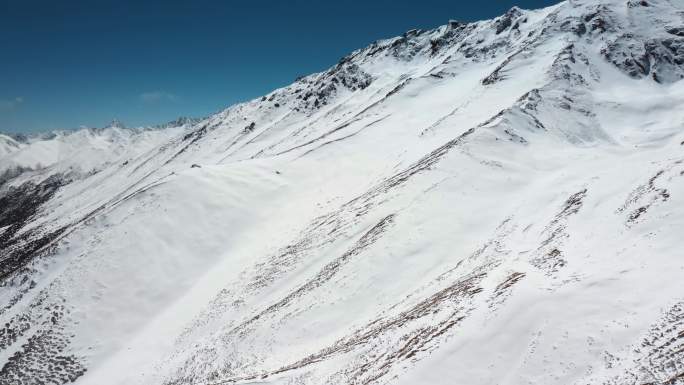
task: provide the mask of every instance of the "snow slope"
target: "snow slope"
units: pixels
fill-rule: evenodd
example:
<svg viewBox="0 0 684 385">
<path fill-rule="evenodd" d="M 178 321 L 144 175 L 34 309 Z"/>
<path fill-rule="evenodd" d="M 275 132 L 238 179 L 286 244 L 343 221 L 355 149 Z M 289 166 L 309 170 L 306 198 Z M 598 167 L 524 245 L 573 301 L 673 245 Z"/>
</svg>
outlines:
<svg viewBox="0 0 684 385">
<path fill-rule="evenodd" d="M 234 106 L 182 130 L 155 130 L 155 138 L 120 147 L 65 137 L 73 156 L 53 158 L 51 166 L 21 173 L 0 185 L 0 363 L 0 384 L 175 384 L 684 384 L 684 137 L 684 2 L 671 0 L 569 1 L 536 12 L 515 8 L 497 19 L 466 24 L 453 22 L 430 31 L 414 30 L 354 52 L 327 71 L 308 76 L 261 98 Z M 70 173 L 70 167 L 96 160 L 95 172 Z M 3 157 L 3 162 L 20 160 L 21 149 Z"/>
</svg>

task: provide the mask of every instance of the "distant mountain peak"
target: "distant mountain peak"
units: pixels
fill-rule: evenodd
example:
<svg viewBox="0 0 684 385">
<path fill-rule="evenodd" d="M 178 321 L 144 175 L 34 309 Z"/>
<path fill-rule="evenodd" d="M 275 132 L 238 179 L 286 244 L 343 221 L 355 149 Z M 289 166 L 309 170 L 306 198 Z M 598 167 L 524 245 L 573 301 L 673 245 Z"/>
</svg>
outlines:
<svg viewBox="0 0 684 385">
<path fill-rule="evenodd" d="M 127 128 L 125 124 L 121 121 L 119 119 L 115 118 L 108 124 L 103 128 L 116 128 L 125 129 Z"/>
<path fill-rule="evenodd" d="M 177 127 L 189 125 L 192 125 L 200 121 L 202 119 L 183 116 L 182 116 L 170 121 L 156 126 L 154 127 L 160 128 Z"/>
</svg>

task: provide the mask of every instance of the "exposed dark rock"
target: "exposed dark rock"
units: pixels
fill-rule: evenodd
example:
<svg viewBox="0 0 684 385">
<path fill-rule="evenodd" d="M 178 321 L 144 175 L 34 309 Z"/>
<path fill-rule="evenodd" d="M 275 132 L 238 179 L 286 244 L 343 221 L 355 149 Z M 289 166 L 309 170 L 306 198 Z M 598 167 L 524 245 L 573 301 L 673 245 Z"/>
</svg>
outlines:
<svg viewBox="0 0 684 385">
<path fill-rule="evenodd" d="M 649 5 L 647 1 L 643 0 L 630 0 L 626 3 L 629 8 L 642 7 L 649 7 Z"/>
<path fill-rule="evenodd" d="M 248 132 L 252 132 L 255 128 L 255 122 L 251 122 L 250 124 L 246 126 L 243 130 L 243 132 L 247 133 Z"/>
<path fill-rule="evenodd" d="M 676 35 L 674 36 L 684 37 L 684 27 L 671 27 L 666 30 L 669 34 Z"/>
<path fill-rule="evenodd" d="M 597 31 L 600 33 L 605 32 L 609 29 L 609 25 L 610 15 L 611 11 L 603 5 L 599 5 L 594 12 L 588 13 L 583 16 L 583 21 L 589 25 L 589 29 L 593 32 Z"/>
<path fill-rule="evenodd" d="M 32 303 L 32 307 L 43 307 L 44 313 L 39 317 L 43 320 L 33 319 L 24 313 L 14 318 L 0 330 L 0 346 L 6 348 L 17 341 L 17 337 L 33 332 L 28 338 L 0 369 L 0 383 L 18 385 L 51 384 L 61 385 L 74 382 L 86 372 L 86 368 L 78 357 L 65 352 L 70 344 L 69 338 L 64 332 L 61 322 L 66 313 L 64 307 L 58 304 L 44 304 L 41 299 Z"/>
<path fill-rule="evenodd" d="M 585 23 L 580 20 L 565 20 L 561 25 L 560 29 L 564 32 L 572 32 L 578 36 L 582 36 L 587 33 L 587 29 Z"/>
<path fill-rule="evenodd" d="M 630 194 L 623 206 L 618 209 L 617 212 L 623 212 L 637 205 L 640 206 L 629 214 L 627 221 L 628 226 L 636 223 L 639 218 L 649 211 L 652 206 L 668 201 L 670 197 L 670 192 L 665 188 L 659 187 L 655 184 L 666 174 L 666 170 L 659 170 L 656 174 L 649 178 L 648 182 L 639 186 L 633 191 Z"/>
<path fill-rule="evenodd" d="M 42 204 L 49 200 L 61 186 L 69 182 L 60 175 L 55 175 L 38 184 L 29 181 L 18 187 L 9 187 L 0 197 L 0 227 L 7 227 L 0 235 L 0 281 L 23 267 L 38 255 L 39 251 L 62 233 L 64 228 L 44 232 L 37 228 L 20 234 L 20 230 L 34 218 Z"/>
<path fill-rule="evenodd" d="M 600 51 L 607 60 L 633 78 L 642 78 L 649 75 L 655 80 L 662 83 L 671 83 L 684 77 L 684 41 L 677 39 L 666 39 L 660 40 L 654 39 L 643 41 L 630 34 L 623 34 Z"/>
<path fill-rule="evenodd" d="M 463 26 L 464 24 L 459 21 L 455 20 L 449 20 L 448 24 L 450 28 L 457 28 Z"/>
<path fill-rule="evenodd" d="M 456 22 L 450 22 L 449 27 L 444 34 L 436 38 L 430 39 L 430 51 L 431 55 L 435 55 L 443 49 L 441 48 L 447 47 L 453 44 L 457 41 L 462 40 L 472 28 L 467 24 Z"/>
<path fill-rule="evenodd" d="M 513 21 L 522 15 L 522 13 L 519 8 L 515 7 L 509 10 L 506 14 L 498 19 L 496 23 L 496 35 L 500 34 L 509 28 L 513 25 Z"/>
</svg>

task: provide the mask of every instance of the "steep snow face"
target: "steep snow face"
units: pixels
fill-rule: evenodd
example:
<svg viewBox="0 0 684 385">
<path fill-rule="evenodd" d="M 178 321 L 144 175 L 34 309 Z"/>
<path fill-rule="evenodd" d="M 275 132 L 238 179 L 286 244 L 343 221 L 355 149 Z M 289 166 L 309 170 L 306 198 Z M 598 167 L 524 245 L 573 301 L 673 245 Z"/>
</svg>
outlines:
<svg viewBox="0 0 684 385">
<path fill-rule="evenodd" d="M 536 12 L 515 8 L 493 20 L 465 24 L 453 22 L 430 31 L 414 30 L 354 52 L 327 71 L 301 78 L 291 85 L 181 128 L 139 133 L 111 130 L 106 135 L 85 131 L 58 139 L 65 145 L 44 167 L 7 176 L 0 189 L 0 384 L 248 384 L 684 384 L 684 263 L 681 236 L 684 228 L 684 68 L 681 59 L 684 2 L 671 0 L 611 1 L 569 1 Z M 31 143 L 1 158 L 18 163 Z"/>
</svg>

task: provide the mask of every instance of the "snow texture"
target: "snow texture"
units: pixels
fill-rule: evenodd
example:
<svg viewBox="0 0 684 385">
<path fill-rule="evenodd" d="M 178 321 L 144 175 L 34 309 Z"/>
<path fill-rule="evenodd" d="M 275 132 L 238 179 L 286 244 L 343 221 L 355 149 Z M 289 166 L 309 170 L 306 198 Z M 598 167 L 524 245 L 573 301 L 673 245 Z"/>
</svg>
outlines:
<svg viewBox="0 0 684 385">
<path fill-rule="evenodd" d="M 184 120 L 156 130 L 127 129 L 119 126 L 19 140 L 0 135 L 0 326 L 0 384 L 216 385 L 221 384 L 471 384 L 684 385 L 684 33 L 684 0 L 570 0 L 536 12 L 515 8 L 495 19 L 471 23 L 452 22 L 432 30 L 413 30 L 353 52 L 329 70 L 298 79 L 296 83 L 196 122 Z"/>
</svg>

